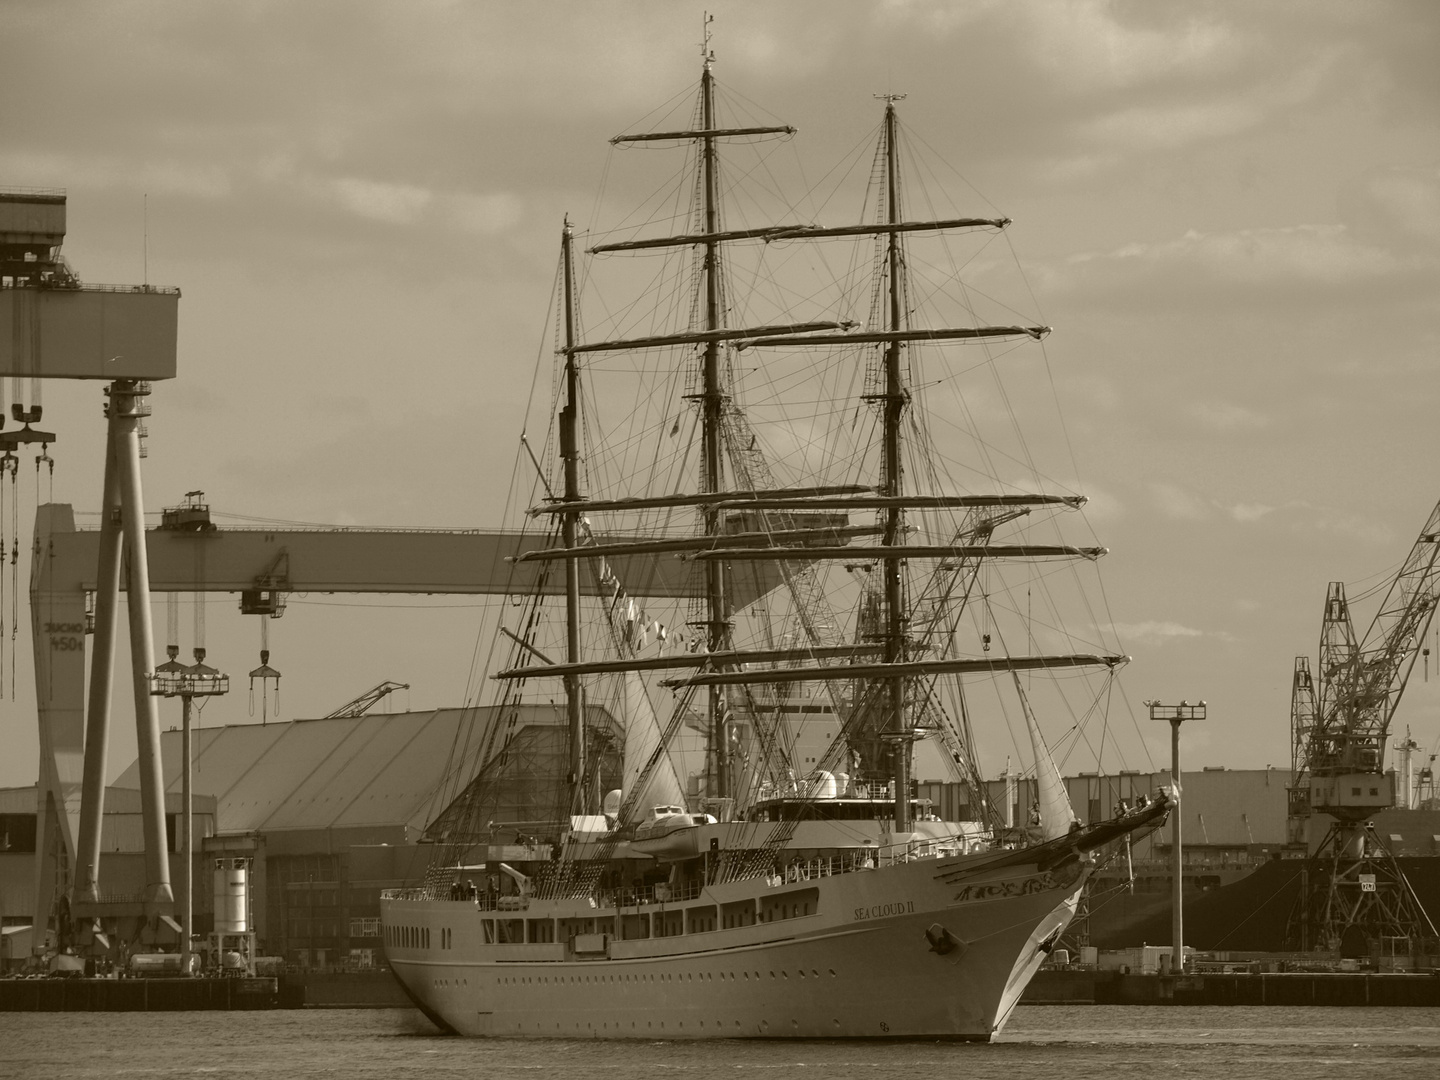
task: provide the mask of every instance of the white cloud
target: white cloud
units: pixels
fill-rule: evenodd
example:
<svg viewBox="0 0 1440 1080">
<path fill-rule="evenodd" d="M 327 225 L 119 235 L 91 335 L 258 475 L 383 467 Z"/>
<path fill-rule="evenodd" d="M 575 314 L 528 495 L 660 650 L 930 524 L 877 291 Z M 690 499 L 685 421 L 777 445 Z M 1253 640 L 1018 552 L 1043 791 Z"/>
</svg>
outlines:
<svg viewBox="0 0 1440 1080">
<path fill-rule="evenodd" d="M 1152 494 L 1161 513 L 1172 519 L 1197 521 L 1210 517 L 1210 505 L 1195 493 L 1168 483 L 1156 483 L 1151 485 Z"/>
<path fill-rule="evenodd" d="M 1129 306 L 1142 300 L 1149 306 L 1191 305 L 1200 300 L 1238 305 L 1285 302 L 1332 305 L 1334 293 L 1342 291 L 1350 304 L 1372 299 L 1393 302 L 1430 290 L 1440 274 L 1440 259 L 1421 253 L 1402 255 L 1360 239 L 1344 225 L 1300 225 L 1209 233 L 1193 230 L 1168 241 L 1130 243 L 1106 252 L 1082 252 L 1038 272 L 1048 290 L 1090 300 L 1112 298 Z"/>
<path fill-rule="evenodd" d="M 1116 18 L 1117 5 L 1104 0 L 1053 0 L 1027 3 L 1020 8 L 1029 25 L 1027 34 L 1040 60 L 1072 93 L 1122 89 L 1199 70 L 1212 71 L 1229 67 L 1243 52 L 1243 44 L 1230 27 L 1194 16 L 1168 27 L 1126 25 Z"/>
<path fill-rule="evenodd" d="M 453 195 L 446 199 L 451 215 L 463 230 L 480 235 L 492 235 L 506 231 L 519 223 L 523 218 L 523 204 L 519 197 L 509 191 L 485 195 Z"/>
<path fill-rule="evenodd" d="M 963 4 L 957 4 L 947 0 L 885 0 L 877 10 L 876 21 L 887 22 L 899 17 L 907 17 L 921 23 L 936 35 L 946 36 L 963 26 L 977 22 L 997 10 L 1003 10 L 1005 6 L 1003 0 L 976 0 Z"/>
<path fill-rule="evenodd" d="M 1356 232 L 1392 247 L 1433 251 L 1440 242 L 1440 165 L 1433 163 L 1421 166 L 1390 166 L 1368 173 L 1354 184 L 1341 199 L 1347 217 L 1355 226 Z"/>
<path fill-rule="evenodd" d="M 1126 509 L 1122 500 L 1111 490 L 1092 483 L 1074 483 L 1066 485 L 1066 490 L 1079 490 L 1088 498 L 1082 510 L 1086 520 L 1093 523 L 1112 521 L 1125 517 Z"/>
<path fill-rule="evenodd" d="M 1256 125 L 1263 117 L 1263 111 L 1252 102 L 1240 100 L 1223 100 L 1194 104 L 1148 105 L 1138 106 L 1111 113 L 1082 124 L 1077 132 L 1081 144 L 1105 143 L 1127 149 L 1152 148 L 1176 148 L 1246 130 Z"/>
<path fill-rule="evenodd" d="M 1371 186 L 1377 202 L 1386 207 L 1401 226 L 1406 230 L 1433 242 L 1440 242 L 1440 172 L 1432 168 L 1424 173 L 1396 170 L 1374 181 Z"/>
<path fill-rule="evenodd" d="M 1395 273 L 1399 262 L 1386 251 L 1355 242 L 1342 225 L 1300 225 L 1288 227 L 1240 230 L 1235 232 L 1206 234 L 1192 229 L 1181 238 L 1158 244 L 1132 244 L 1110 253 L 1109 258 L 1155 264 L 1186 264 L 1213 277 L 1245 284 L 1261 284 L 1278 280 L 1306 280 L 1317 283 L 1337 284 Z"/>
<path fill-rule="evenodd" d="M 1135 623 L 1113 623 L 1113 630 L 1122 639 L 1133 643 L 1138 642 L 1160 644 L 1179 638 L 1196 638 L 1205 636 L 1203 631 L 1171 621 L 1160 621 L 1152 620 Z"/>
<path fill-rule="evenodd" d="M 1233 403 L 1220 401 L 1200 401 L 1191 404 L 1189 411 L 1202 425 L 1218 430 L 1227 431 L 1238 429 L 1257 429 L 1266 427 L 1269 422 L 1268 417 L 1242 406 Z"/>
<path fill-rule="evenodd" d="M 416 220 L 432 200 L 432 193 L 427 189 L 413 185 L 388 183 L 357 178 L 344 178 L 333 182 L 333 189 L 344 207 L 360 217 L 391 224 L 410 224 Z"/>
<path fill-rule="evenodd" d="M 1359 515 L 1344 514 L 1334 510 L 1320 509 L 1314 519 L 1304 527 L 1309 530 L 1333 534 L 1359 540 L 1369 545 L 1383 547 L 1393 544 L 1394 538 L 1392 530 L 1383 524 Z"/>
<path fill-rule="evenodd" d="M 58 186 L 72 188 L 118 189 L 157 195 L 183 196 L 211 200 L 224 198 L 231 193 L 231 180 L 228 172 L 220 166 L 163 159 L 137 163 L 117 156 L 83 153 L 70 155 L 44 152 L 10 152 L 0 152 L 0 171 L 8 182 L 34 186 Z"/>
<path fill-rule="evenodd" d="M 1229 514 L 1236 522 L 1247 523 L 1256 521 L 1273 512 L 1276 508 L 1263 504 L 1248 504 L 1242 503 L 1226 508 Z"/>
</svg>

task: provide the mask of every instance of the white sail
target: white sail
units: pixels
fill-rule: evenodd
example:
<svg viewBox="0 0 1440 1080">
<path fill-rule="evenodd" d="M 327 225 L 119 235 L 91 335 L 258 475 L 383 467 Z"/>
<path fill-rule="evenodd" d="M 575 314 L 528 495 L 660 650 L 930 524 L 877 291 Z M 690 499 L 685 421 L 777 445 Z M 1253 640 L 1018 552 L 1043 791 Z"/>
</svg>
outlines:
<svg viewBox="0 0 1440 1080">
<path fill-rule="evenodd" d="M 624 767 L 622 789 L 625 799 L 629 800 L 642 772 L 661 741 L 662 730 L 646 689 L 638 673 L 632 671 L 621 674 L 618 692 L 619 708 L 624 729 Z M 663 755 L 649 777 L 639 798 L 631 801 L 638 814 L 655 805 L 685 806 L 683 789 L 673 764 L 668 755 Z"/>
<path fill-rule="evenodd" d="M 1045 841 L 1066 835 L 1078 820 L 1061 777 L 1043 737 L 1017 673 L 1012 672 L 1025 716 L 1034 758 L 1040 831 Z"/>
</svg>

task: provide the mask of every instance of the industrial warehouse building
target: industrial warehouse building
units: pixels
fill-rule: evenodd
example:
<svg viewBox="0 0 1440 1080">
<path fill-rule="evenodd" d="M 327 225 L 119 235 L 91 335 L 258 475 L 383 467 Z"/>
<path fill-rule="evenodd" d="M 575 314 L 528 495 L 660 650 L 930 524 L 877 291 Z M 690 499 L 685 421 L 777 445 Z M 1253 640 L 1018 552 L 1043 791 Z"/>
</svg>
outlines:
<svg viewBox="0 0 1440 1080">
<path fill-rule="evenodd" d="M 217 858 L 251 860 L 251 918 L 262 954 L 279 955 L 301 969 L 368 968 L 380 961 L 379 893 L 422 873 L 431 851 L 416 844 L 447 788 L 447 767 L 462 770 L 480 749 L 496 710 L 477 708 L 197 728 L 193 732 L 193 790 L 195 794 L 195 930 L 202 935 L 212 928 L 211 869 Z M 0 790 L 0 910 L 10 967 L 28 955 L 35 888 L 36 788 Z M 142 892 L 144 870 L 139 814 L 138 764 L 131 764 L 107 790 L 100 876 L 103 894 Z M 551 768 L 547 754 L 563 754 L 563 710 L 531 706 L 509 711 L 513 746 L 528 745 L 538 768 Z M 161 745 L 171 846 L 171 882 L 179 881 L 175 821 L 181 802 L 181 733 L 174 729 L 162 733 Z"/>
<path fill-rule="evenodd" d="M 432 850 L 417 843 L 427 825 L 458 790 L 457 778 L 471 776 L 498 712 L 491 707 L 198 728 L 195 732 L 193 787 L 196 794 L 196 931 L 205 934 L 211 927 L 210 871 L 217 857 L 251 859 L 251 914 L 262 952 L 306 970 L 365 969 L 382 963 L 379 892 L 420 878 Z M 1185 774 L 1182 807 L 1187 867 L 1244 870 L 1278 857 L 1302 855 L 1304 847 L 1286 844 L 1287 769 L 1228 770 L 1211 768 Z M 0 961 L 16 962 L 28 953 L 35 870 L 35 788 L 0 790 L 0 926 L 5 932 Z M 564 717 L 559 707 L 533 706 L 507 713 L 511 753 L 529 755 L 534 775 L 512 774 L 501 820 L 523 820 L 548 799 L 539 777 L 563 774 Z M 107 791 L 101 876 L 105 893 L 139 892 L 143 876 L 139 820 L 138 768 L 132 764 Z M 1165 772 L 1107 774 L 1082 774 L 1065 779 L 1073 806 L 1084 821 L 1107 817 L 1169 782 Z M 1440 854 L 1433 815 L 1390 810 L 1377 818 L 1377 828 L 1399 854 Z M 987 782 L 984 799 L 998 819 L 1024 824 L 1034 799 L 1033 781 L 1018 777 Z M 980 816 L 980 801 L 960 783 L 920 782 L 917 792 L 946 820 Z M 167 818 L 172 839 L 172 881 L 177 881 L 174 819 L 180 808 L 180 731 L 162 733 Z M 1136 842 L 1135 863 L 1158 863 L 1168 853 L 1168 828 Z M 600 709 L 590 723 L 614 721 Z"/>
</svg>

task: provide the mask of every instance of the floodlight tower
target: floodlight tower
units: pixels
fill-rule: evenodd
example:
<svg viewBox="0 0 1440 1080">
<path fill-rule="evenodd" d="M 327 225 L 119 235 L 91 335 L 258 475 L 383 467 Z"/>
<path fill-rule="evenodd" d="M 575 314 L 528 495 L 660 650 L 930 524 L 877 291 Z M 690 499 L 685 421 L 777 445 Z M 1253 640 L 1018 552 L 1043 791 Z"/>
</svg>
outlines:
<svg viewBox="0 0 1440 1080">
<path fill-rule="evenodd" d="M 1171 972 L 1179 974 L 1184 971 L 1182 882 L 1183 874 L 1182 832 L 1181 816 L 1178 806 L 1171 816 L 1172 834 L 1171 854 L 1172 866 L 1172 956 Z M 1193 704 L 1183 700 L 1177 705 L 1166 705 L 1156 700 L 1145 701 L 1151 720 L 1165 720 L 1170 723 L 1172 752 L 1171 779 L 1173 791 L 1178 794 L 1181 789 L 1180 746 L 1180 726 L 1185 721 L 1206 718 L 1206 701 Z"/>
<path fill-rule="evenodd" d="M 178 647 L 168 646 L 169 659 L 158 666 L 151 678 L 151 696 L 180 697 L 182 704 L 182 792 L 180 909 L 181 937 L 180 949 L 182 974 L 191 975 L 193 924 L 193 803 L 191 786 L 193 758 L 192 749 L 192 702 L 195 697 L 205 698 L 227 694 L 229 687 L 228 676 L 205 664 L 206 649 L 198 646 L 194 648 L 195 664 L 188 666 L 177 663 Z"/>
<path fill-rule="evenodd" d="M 99 855 L 122 559 L 125 567 L 146 856 L 144 896 L 124 913 L 154 924 L 170 915 L 174 898 L 169 878 L 157 711 L 147 679 L 154 666 L 140 468 L 141 420 L 148 415 L 151 381 L 176 376 L 177 288 L 83 284 L 60 255 L 66 224 L 66 194 L 62 189 L 0 188 L 0 377 L 105 381 L 107 435 L 99 563 L 96 569 L 94 642 L 88 704 L 64 681 L 49 678 L 58 658 L 85 650 L 86 612 L 46 603 L 32 605 L 41 760 L 37 792 L 36 946 L 61 945 L 76 917 L 100 914 Z M 28 410 L 17 401 L 11 408 L 22 429 L 0 433 L 0 449 L 12 455 L 21 444 L 54 442 L 54 435 L 33 429 L 42 412 L 33 399 Z M 55 939 L 47 942 L 47 921 L 53 919 Z"/>
</svg>

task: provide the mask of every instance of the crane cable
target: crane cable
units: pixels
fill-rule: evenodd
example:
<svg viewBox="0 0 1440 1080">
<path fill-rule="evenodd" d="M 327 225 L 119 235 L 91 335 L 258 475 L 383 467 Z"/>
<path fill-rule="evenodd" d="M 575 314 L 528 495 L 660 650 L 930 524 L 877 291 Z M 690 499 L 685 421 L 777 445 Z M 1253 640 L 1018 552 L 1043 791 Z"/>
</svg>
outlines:
<svg viewBox="0 0 1440 1080">
<path fill-rule="evenodd" d="M 10 686 L 12 699 L 14 699 L 16 670 L 16 642 L 18 634 L 18 570 L 19 548 L 18 479 L 18 457 L 10 454 L 11 534 L 10 569 L 11 575 Z"/>
<path fill-rule="evenodd" d="M 3 568 L 4 555 L 3 550 L 5 531 L 4 490 L 0 486 L 0 697 L 3 697 L 5 687 L 4 668 L 5 616 L 5 590 Z M 8 451 L 0 460 L 0 484 L 3 484 L 3 475 L 10 470 L 10 464 L 14 455 Z M 0 394 L 0 406 L 3 406 L 3 394 Z M 4 380 L 0 380 L 1 387 Z"/>
</svg>

